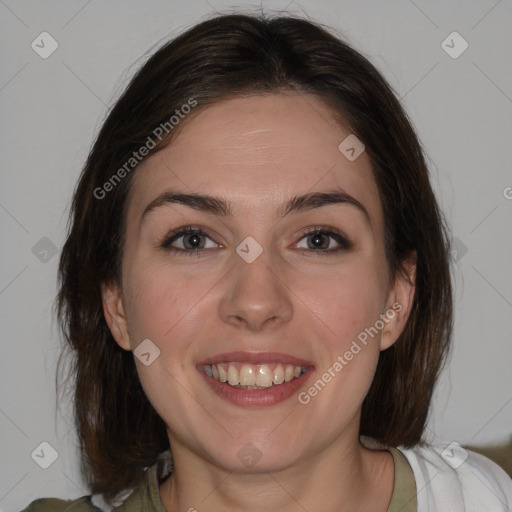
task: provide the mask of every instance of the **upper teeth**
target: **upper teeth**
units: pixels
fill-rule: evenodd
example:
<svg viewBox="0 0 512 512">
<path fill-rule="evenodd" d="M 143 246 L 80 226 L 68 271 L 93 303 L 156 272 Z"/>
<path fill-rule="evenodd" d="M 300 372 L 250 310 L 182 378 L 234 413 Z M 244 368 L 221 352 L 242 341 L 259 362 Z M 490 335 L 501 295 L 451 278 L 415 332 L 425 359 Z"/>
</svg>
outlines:
<svg viewBox="0 0 512 512">
<path fill-rule="evenodd" d="M 276 364 L 274 363 L 255 365 L 243 363 L 230 362 L 228 363 L 208 364 L 204 366 L 204 370 L 207 375 L 221 382 L 228 382 L 231 386 L 242 387 L 251 387 L 253 390 L 259 387 L 265 388 L 291 381 L 293 379 L 301 376 L 304 372 L 304 367 L 300 366 Z M 274 366 L 273 370 L 270 366 Z"/>
</svg>

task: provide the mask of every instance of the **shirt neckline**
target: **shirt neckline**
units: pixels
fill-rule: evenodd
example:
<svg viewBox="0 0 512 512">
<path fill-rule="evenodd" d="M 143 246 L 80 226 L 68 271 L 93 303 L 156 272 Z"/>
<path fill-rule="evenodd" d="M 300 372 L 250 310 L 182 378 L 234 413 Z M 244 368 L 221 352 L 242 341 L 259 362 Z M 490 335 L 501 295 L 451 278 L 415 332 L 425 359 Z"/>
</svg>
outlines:
<svg viewBox="0 0 512 512">
<path fill-rule="evenodd" d="M 394 485 L 391 500 L 387 512 L 417 512 L 417 495 L 416 484 L 413 471 L 406 457 L 399 449 L 392 447 L 385 448 L 392 454 L 395 468 L 394 473 Z"/>
<path fill-rule="evenodd" d="M 130 495 L 121 507 L 114 509 L 120 512 L 129 511 L 130 504 L 137 505 L 141 512 L 166 512 L 160 497 L 160 483 L 172 472 L 172 457 L 169 451 L 162 453 L 159 461 L 147 469 L 143 484 Z M 417 512 L 416 484 L 413 471 L 406 457 L 399 449 L 392 447 L 384 448 L 392 454 L 394 462 L 394 483 L 392 497 L 387 512 Z"/>
</svg>

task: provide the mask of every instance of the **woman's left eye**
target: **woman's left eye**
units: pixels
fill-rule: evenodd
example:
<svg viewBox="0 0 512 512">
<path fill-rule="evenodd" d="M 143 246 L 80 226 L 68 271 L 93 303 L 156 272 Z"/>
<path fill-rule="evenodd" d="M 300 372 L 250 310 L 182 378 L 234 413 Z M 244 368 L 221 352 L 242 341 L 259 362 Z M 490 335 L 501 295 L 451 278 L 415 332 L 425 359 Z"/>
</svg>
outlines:
<svg viewBox="0 0 512 512">
<path fill-rule="evenodd" d="M 337 231 L 331 229 L 319 228 L 312 228 L 302 237 L 297 247 L 301 249 L 305 249 L 316 252 L 323 253 L 331 253 L 349 249 L 352 247 L 351 242 L 343 235 Z M 333 247 L 333 240 L 338 245 Z M 305 245 L 300 246 L 300 242 L 305 242 Z"/>
</svg>

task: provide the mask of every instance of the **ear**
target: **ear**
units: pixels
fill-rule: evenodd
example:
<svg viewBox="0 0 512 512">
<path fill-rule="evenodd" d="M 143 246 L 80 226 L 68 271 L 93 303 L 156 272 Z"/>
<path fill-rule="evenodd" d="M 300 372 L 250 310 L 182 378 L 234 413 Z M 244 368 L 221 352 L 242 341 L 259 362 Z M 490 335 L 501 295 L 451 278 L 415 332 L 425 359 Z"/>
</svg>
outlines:
<svg viewBox="0 0 512 512">
<path fill-rule="evenodd" d="M 103 308 L 105 319 L 114 338 L 121 347 L 126 350 L 131 350 L 131 345 L 128 333 L 128 329 L 126 317 L 124 309 L 122 294 L 118 283 L 101 283 L 101 289 Z"/>
<path fill-rule="evenodd" d="M 384 327 L 381 339 L 381 351 L 385 350 L 395 343 L 403 331 L 410 314 L 412 308 L 415 291 L 416 269 L 417 255 L 414 251 L 402 264 L 402 269 L 397 270 L 388 298 L 385 311 L 383 315 Z"/>
</svg>

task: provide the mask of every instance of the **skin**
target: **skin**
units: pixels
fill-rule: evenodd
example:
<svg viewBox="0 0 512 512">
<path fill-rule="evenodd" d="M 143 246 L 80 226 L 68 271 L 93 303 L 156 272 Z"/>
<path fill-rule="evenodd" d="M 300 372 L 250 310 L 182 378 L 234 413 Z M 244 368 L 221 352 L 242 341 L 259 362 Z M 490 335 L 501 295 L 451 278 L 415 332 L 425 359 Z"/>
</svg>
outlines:
<svg viewBox="0 0 512 512">
<path fill-rule="evenodd" d="M 190 115 L 171 144 L 145 161 L 136 172 L 128 204 L 121 284 L 107 283 L 102 288 L 105 316 L 115 339 L 125 350 L 134 350 L 143 339 L 150 339 L 160 350 L 160 356 L 148 367 L 135 360 L 145 393 L 167 425 L 176 468 L 159 490 L 166 510 L 263 510 L 386 511 L 393 491 L 394 467 L 391 453 L 363 448 L 358 438 L 362 402 L 370 387 L 380 352 L 393 344 L 403 330 L 414 294 L 412 258 L 404 263 L 411 280 L 398 275 L 390 279 L 384 249 L 384 217 L 369 159 L 365 152 L 350 162 L 337 147 L 352 132 L 334 122 L 330 109 L 314 95 L 282 93 L 228 99 Z M 208 357 L 235 350 L 281 352 L 311 361 L 316 370 L 300 391 L 306 390 L 350 347 L 353 340 L 398 301 L 403 309 L 305 406 L 295 396 L 269 407 L 243 408 L 223 400 L 207 386 L 195 365 Z M 146 206 L 168 189 L 219 196 L 232 204 L 230 217 L 200 212 L 180 203 L 156 207 L 140 219 Z M 369 219 L 351 203 L 333 204 L 280 217 L 279 210 L 293 195 L 341 190 L 358 200 L 368 212 Z M 207 230 L 206 246 L 199 255 L 167 252 L 158 245 L 173 230 L 190 224 Z M 305 227 L 333 226 L 351 240 L 352 248 L 320 255 L 308 243 Z M 236 252 L 237 246 L 249 235 L 263 247 L 263 253 L 249 265 Z M 236 455 L 249 442 L 262 454 L 260 460 L 248 469 Z M 327 236 L 328 249 L 339 247 L 337 241 Z M 183 249 L 183 237 L 172 244 Z"/>
</svg>

